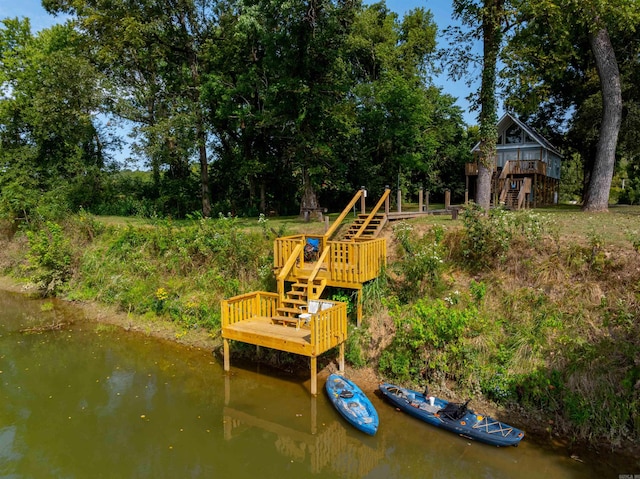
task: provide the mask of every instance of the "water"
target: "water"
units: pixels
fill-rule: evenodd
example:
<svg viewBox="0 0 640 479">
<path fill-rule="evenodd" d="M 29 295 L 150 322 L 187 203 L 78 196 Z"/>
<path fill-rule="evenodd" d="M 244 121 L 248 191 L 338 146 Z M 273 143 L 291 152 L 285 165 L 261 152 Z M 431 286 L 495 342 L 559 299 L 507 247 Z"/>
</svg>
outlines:
<svg viewBox="0 0 640 479">
<path fill-rule="evenodd" d="M 620 474 L 640 474 L 640 467 L 595 456 L 573 460 L 565 450 L 535 444 L 526 438 L 518 448 L 499 449 L 466 440 L 428 426 L 398 411 L 367 390 L 380 416 L 380 430 L 374 438 L 361 434 L 344 422 L 322 393 L 313 399 L 308 392 L 309 382 L 233 364 L 231 374 L 224 374 L 220 362 L 208 351 L 193 349 L 142 335 L 97 326 L 68 304 L 27 299 L 23 296 L 0 291 L 0 478 L 266 478 L 515 478 L 577 478 L 616 477 Z M 60 326 L 70 320 L 75 324 L 39 333 L 44 325 Z"/>
</svg>

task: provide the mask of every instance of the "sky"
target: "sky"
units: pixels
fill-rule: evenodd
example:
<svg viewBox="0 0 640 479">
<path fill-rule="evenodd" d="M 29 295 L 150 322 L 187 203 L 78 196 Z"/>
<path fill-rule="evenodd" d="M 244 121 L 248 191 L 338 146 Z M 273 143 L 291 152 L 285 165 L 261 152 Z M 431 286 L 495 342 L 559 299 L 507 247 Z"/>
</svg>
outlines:
<svg viewBox="0 0 640 479">
<path fill-rule="evenodd" d="M 64 17 L 56 17 L 48 14 L 41 5 L 41 0 L 0 0 L 0 19 L 10 17 L 28 17 L 31 22 L 32 31 L 36 31 L 64 21 Z M 397 13 L 401 17 L 410 10 L 420 7 L 430 10 L 438 27 L 439 34 L 437 39 L 438 47 L 443 47 L 445 41 L 440 33 L 448 26 L 454 24 L 452 17 L 452 0 L 386 0 L 386 4 L 389 9 Z M 466 99 L 473 89 L 477 89 L 479 82 L 475 81 L 471 87 L 467 86 L 465 80 L 457 81 L 450 80 L 444 74 L 434 79 L 434 84 L 444 92 L 456 98 L 456 105 L 462 109 L 464 122 L 470 125 L 477 124 L 477 113 L 470 111 L 469 104 Z M 376 0 L 363 0 L 367 3 L 372 3 Z"/>
</svg>

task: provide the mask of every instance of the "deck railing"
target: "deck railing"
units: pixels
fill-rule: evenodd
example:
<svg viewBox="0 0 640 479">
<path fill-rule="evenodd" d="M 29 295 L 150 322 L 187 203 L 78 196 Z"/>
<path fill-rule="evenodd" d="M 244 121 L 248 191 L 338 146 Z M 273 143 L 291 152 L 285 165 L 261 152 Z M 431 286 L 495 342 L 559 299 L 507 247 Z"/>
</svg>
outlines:
<svg viewBox="0 0 640 479">
<path fill-rule="evenodd" d="M 277 314 L 276 309 L 279 303 L 278 294 L 258 291 L 237 296 L 221 301 L 221 320 L 222 328 L 226 327 L 238 322 L 244 321 L 256 316 L 268 317 L 272 317 Z"/>
<path fill-rule="evenodd" d="M 348 283 L 362 283 L 376 278 L 382 266 L 386 264 L 386 242 L 383 238 L 356 242 L 334 241 L 327 241 L 325 248 L 329 248 L 328 255 L 325 250 L 320 252 L 323 257 L 326 253 L 327 260 L 326 265 L 329 281 Z M 285 267 L 296 247 L 304 244 L 307 236 L 299 235 L 289 237 L 277 238 L 274 244 L 274 269 L 281 270 Z M 301 257 L 301 264 L 305 260 Z"/>
<path fill-rule="evenodd" d="M 347 336 L 347 304 L 339 302 L 332 302 L 334 305 L 330 308 L 319 312 L 311 317 L 309 325 L 311 332 L 310 338 L 313 354 L 318 355 L 332 348 L 346 340 Z"/>
<path fill-rule="evenodd" d="M 534 174 L 547 175 L 547 165 L 544 161 L 536 160 L 508 160 L 502 168 L 501 171 L 501 178 L 514 174 L 519 175 Z M 467 163 L 465 166 L 465 172 L 466 176 L 473 176 L 478 175 L 478 163 Z M 494 164 L 493 170 L 497 170 L 497 165 Z"/>
<path fill-rule="evenodd" d="M 323 300 L 323 302 L 333 303 L 331 307 L 312 315 L 309 321 L 311 354 L 317 356 L 343 342 L 347 337 L 347 303 Z M 257 292 L 252 292 L 221 301 L 222 321 L 223 334 L 225 328 L 237 323 L 250 320 L 256 317 L 274 317 L 277 313 L 278 297 L 277 293 Z M 279 328 L 287 328 L 279 324 Z"/>
</svg>

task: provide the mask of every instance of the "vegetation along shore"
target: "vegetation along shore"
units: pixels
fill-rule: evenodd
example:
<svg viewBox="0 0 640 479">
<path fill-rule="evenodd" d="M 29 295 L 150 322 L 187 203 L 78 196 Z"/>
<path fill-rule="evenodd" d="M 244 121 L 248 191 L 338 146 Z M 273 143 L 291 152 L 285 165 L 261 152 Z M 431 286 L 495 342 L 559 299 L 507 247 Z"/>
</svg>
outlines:
<svg viewBox="0 0 640 479">
<path fill-rule="evenodd" d="M 358 329 L 352 317 L 346 353 L 348 374 L 370 389 L 382 379 L 420 388 L 427 382 L 433 391 L 454 400 L 472 397 L 477 409 L 515 414 L 528 433 L 548 435 L 555 440 L 598 443 L 608 450 L 631 450 L 640 440 L 640 333 L 638 324 L 640 297 L 640 207 L 612 207 L 609 213 L 589 217 L 572 206 L 514 212 L 496 209 L 487 214 L 470 204 L 455 221 L 448 216 L 431 216 L 390 224 L 384 234 L 389 244 L 389 262 L 382 276 L 364 286 L 364 320 Z M 220 299 L 254 290 L 276 290 L 272 269 L 273 238 L 293 233 L 322 233 L 324 225 L 319 222 L 304 223 L 298 219 L 221 217 L 178 221 L 126 219 L 93 216 L 82 211 L 61 221 L 24 229 L 4 228 L 0 261 L 4 276 L 38 294 L 73 301 L 93 308 L 93 315 L 101 321 L 207 348 L 217 354 L 220 347 Z M 286 371 L 308 373 L 307 358 L 265 350 L 259 360 Z M 354 300 L 349 291 L 332 289 L 327 294 L 331 299 L 348 302 L 353 316 Z M 256 360 L 254 347 L 233 343 L 233 356 Z M 320 360 L 323 367 L 333 371 L 337 352 L 329 352 Z"/>
</svg>

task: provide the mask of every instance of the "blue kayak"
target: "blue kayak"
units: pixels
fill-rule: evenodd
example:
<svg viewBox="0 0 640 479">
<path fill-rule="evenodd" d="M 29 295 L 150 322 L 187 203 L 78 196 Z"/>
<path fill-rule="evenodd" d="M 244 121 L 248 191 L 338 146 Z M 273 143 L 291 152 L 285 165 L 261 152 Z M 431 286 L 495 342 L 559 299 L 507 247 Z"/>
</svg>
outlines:
<svg viewBox="0 0 640 479">
<path fill-rule="evenodd" d="M 463 404 L 452 403 L 440 398 L 432 397 L 432 401 L 422 393 L 386 383 L 379 386 L 381 393 L 394 405 L 401 410 L 434 426 L 439 427 L 469 439 L 500 447 L 505 446 L 517 446 L 524 436 L 524 432 L 516 428 L 486 416 L 477 414 L 473 411 L 467 408 L 467 403 Z"/>
<path fill-rule="evenodd" d="M 326 381 L 325 388 L 328 395 L 333 404 L 336 408 L 347 421 L 355 427 L 366 434 L 373 435 L 377 432 L 379 421 L 378 414 L 372 403 L 359 387 L 353 382 L 337 374 L 331 374 Z"/>
</svg>

